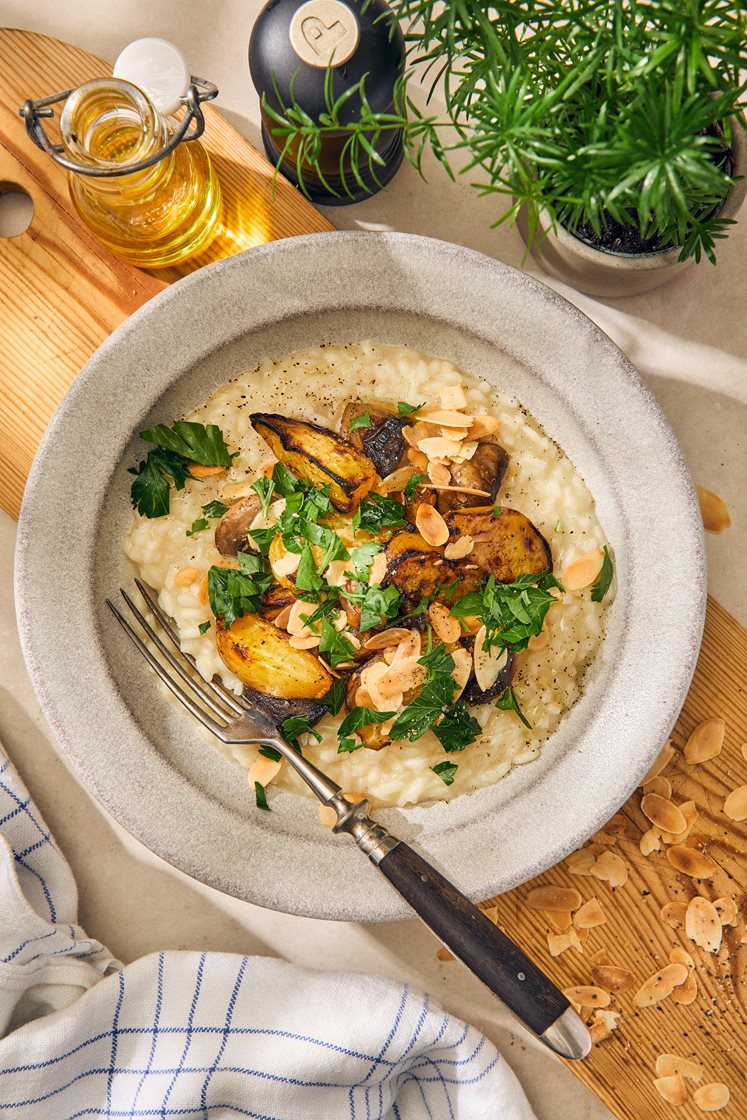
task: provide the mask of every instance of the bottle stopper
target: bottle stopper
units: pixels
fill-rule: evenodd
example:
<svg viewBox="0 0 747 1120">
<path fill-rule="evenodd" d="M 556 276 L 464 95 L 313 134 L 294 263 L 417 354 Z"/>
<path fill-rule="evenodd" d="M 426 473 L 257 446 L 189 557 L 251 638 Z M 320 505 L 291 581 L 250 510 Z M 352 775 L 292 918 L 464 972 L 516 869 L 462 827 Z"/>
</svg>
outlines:
<svg viewBox="0 0 747 1120">
<path fill-rule="evenodd" d="M 157 111 L 163 116 L 169 116 L 175 113 L 182 103 L 192 81 L 187 60 L 179 49 L 170 41 L 157 37 L 147 37 L 133 41 L 124 48 L 114 64 L 113 77 L 132 83 L 146 93 Z"/>
</svg>

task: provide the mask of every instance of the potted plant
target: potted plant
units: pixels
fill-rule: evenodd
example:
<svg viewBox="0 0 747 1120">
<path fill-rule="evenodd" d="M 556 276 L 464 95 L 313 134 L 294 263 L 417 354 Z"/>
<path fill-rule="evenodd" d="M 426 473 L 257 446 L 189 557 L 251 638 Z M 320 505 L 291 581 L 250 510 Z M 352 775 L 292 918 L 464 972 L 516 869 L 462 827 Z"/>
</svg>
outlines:
<svg viewBox="0 0 747 1120">
<path fill-rule="evenodd" d="M 450 173 L 469 174 L 480 193 L 508 196 L 510 203 L 495 221 L 517 223 L 529 248 L 552 274 L 591 294 L 620 295 L 649 290 L 703 256 L 715 264 L 715 242 L 726 236 L 747 190 L 747 141 L 741 107 L 746 84 L 745 20 L 738 0 L 504 0 L 489 5 L 472 0 L 444 4 L 433 0 L 393 0 L 390 5 L 405 30 L 406 65 L 391 112 L 379 115 L 367 107 L 364 76 L 360 81 L 361 111 L 355 120 L 342 121 L 330 81 L 326 115 L 314 122 L 290 103 L 271 109 L 274 137 L 294 152 L 299 165 L 314 166 L 325 132 L 349 136 L 340 161 L 341 181 L 353 180 L 363 162 L 374 176 L 382 133 L 403 129 L 411 162 L 418 166 L 427 145 Z M 441 92 L 448 111 L 442 120 L 419 108 L 411 92 L 415 80 Z"/>
</svg>

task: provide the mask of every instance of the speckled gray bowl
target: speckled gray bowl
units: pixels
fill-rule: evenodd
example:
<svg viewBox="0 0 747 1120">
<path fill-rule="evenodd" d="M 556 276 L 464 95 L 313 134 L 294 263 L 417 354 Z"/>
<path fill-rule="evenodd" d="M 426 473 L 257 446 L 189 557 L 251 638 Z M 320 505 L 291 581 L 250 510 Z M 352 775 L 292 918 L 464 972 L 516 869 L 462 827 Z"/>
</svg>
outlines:
<svg viewBox="0 0 747 1120">
<path fill-rule="evenodd" d="M 704 548 L 697 503 L 678 444 L 649 392 L 620 351 L 581 313 L 547 288 L 502 263 L 457 246 L 409 235 L 343 232 L 284 240 L 217 263 L 175 284 L 124 323 L 87 363 L 51 424 L 32 468 L 21 514 L 17 560 L 17 608 L 26 659 L 44 711 L 81 779 L 118 821 L 165 860 L 221 890 L 270 908 L 318 917 L 375 921 L 402 917 L 410 912 L 352 843 L 320 828 L 314 803 L 288 794 L 275 794 L 271 814 L 255 811 L 242 770 L 211 749 L 181 710 L 163 701 L 150 674 L 104 607 L 104 597 L 132 579 L 119 545 L 129 516 L 127 467 L 138 461 L 137 432 L 155 420 L 170 420 L 204 399 L 216 386 L 262 359 L 321 342 L 366 338 L 409 345 L 446 358 L 516 394 L 567 452 L 590 486 L 616 558 L 618 588 L 607 637 L 581 698 L 537 759 L 489 789 L 453 801 L 381 813 L 383 822 L 416 844 L 473 899 L 511 888 L 556 862 L 605 823 L 636 786 L 677 718 L 695 666 L 705 608 Z"/>
</svg>

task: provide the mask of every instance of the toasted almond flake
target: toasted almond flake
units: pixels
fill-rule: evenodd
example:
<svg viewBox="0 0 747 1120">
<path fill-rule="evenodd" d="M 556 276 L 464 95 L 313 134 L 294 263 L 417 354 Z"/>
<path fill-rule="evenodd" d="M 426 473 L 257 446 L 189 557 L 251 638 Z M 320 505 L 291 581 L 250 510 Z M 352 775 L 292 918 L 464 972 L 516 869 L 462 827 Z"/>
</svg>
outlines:
<svg viewBox="0 0 747 1120">
<path fill-rule="evenodd" d="M 436 956 L 439 961 L 444 962 L 452 961 L 456 959 L 453 953 L 449 949 L 442 945 L 437 951 Z"/>
<path fill-rule="evenodd" d="M 441 436 L 431 436 L 418 442 L 418 450 L 426 456 L 428 460 L 435 459 L 443 459 L 452 460 L 460 453 L 462 445 L 459 441 L 449 440 Z"/>
<path fill-rule="evenodd" d="M 286 552 L 284 554 L 271 560 L 270 565 L 273 573 L 278 580 L 288 577 L 296 572 L 300 563 L 300 553 Z"/>
<path fill-rule="evenodd" d="M 386 554 L 383 550 L 376 555 L 371 565 L 368 578 L 368 582 L 370 586 L 375 586 L 380 584 L 386 575 L 387 571 L 387 559 Z"/>
<path fill-rule="evenodd" d="M 289 643 L 294 649 L 304 650 L 314 648 L 320 644 L 320 636 L 312 633 L 307 636 L 301 636 L 293 635 L 289 637 Z"/>
<path fill-rule="evenodd" d="M 623 886 L 628 881 L 628 869 L 623 859 L 615 853 L 605 852 L 596 859 L 591 872 L 595 878 L 608 882 L 612 889 Z"/>
<path fill-rule="evenodd" d="M 592 836 L 590 842 L 596 844 L 614 846 L 617 842 L 617 836 L 611 832 L 604 829 L 600 830 Z"/>
<path fill-rule="evenodd" d="M 243 497 L 247 497 L 254 493 L 253 484 L 255 480 L 252 478 L 246 478 L 235 482 L 223 481 L 220 488 L 219 495 L 221 499 L 229 504 Z"/>
<path fill-rule="evenodd" d="M 668 740 L 645 776 L 642 783 L 643 786 L 649 781 L 663 772 L 674 756 L 675 752 L 670 740 Z"/>
<path fill-rule="evenodd" d="M 687 980 L 688 974 L 687 968 L 680 964 L 670 963 L 647 979 L 632 999 L 635 1007 L 642 1008 L 652 1006 L 671 995 L 674 988 Z"/>
<path fill-rule="evenodd" d="M 568 930 L 572 923 L 572 917 L 570 911 L 558 911 L 560 912 L 546 911 L 544 915 L 548 923 L 556 930 L 560 932 L 564 932 Z"/>
<path fill-rule="evenodd" d="M 608 964 L 599 964 L 592 967 L 591 976 L 594 984 L 612 993 L 622 992 L 632 987 L 636 980 L 635 975 L 629 970 L 625 968 Z"/>
<path fill-rule="evenodd" d="M 549 630 L 545 624 L 538 635 L 532 635 L 528 641 L 527 648 L 534 651 L 538 651 L 543 649 L 548 645 L 550 638 Z"/>
<path fill-rule="evenodd" d="M 426 675 L 426 668 L 413 658 L 399 661 L 386 668 L 386 672 L 382 675 L 377 684 L 379 695 L 383 697 L 391 704 L 393 699 L 421 685 Z"/>
<path fill-rule="evenodd" d="M 367 707 L 373 710 L 373 703 L 370 694 L 364 685 L 359 685 L 355 693 L 355 705 L 358 707 Z"/>
<path fill-rule="evenodd" d="M 643 794 L 656 794 L 668 800 L 671 799 L 672 791 L 672 786 L 668 779 L 660 775 L 644 783 L 643 788 Z"/>
<path fill-rule="evenodd" d="M 687 827 L 687 822 L 680 809 L 667 799 L 657 794 L 644 794 L 641 801 L 641 809 L 645 816 L 656 826 L 668 832 L 676 834 L 684 832 Z"/>
<path fill-rule="evenodd" d="M 458 688 L 458 692 L 456 692 L 453 699 L 456 701 L 464 690 L 469 680 L 472 670 L 472 655 L 469 650 L 462 647 L 458 647 L 452 650 L 451 656 L 454 661 L 454 668 L 451 674 Z"/>
<path fill-rule="evenodd" d="M 439 391 L 439 397 L 442 409 L 455 410 L 465 409 L 467 406 L 467 399 L 464 387 L 460 384 L 444 385 Z"/>
<path fill-rule="evenodd" d="M 722 897 L 714 900 L 713 904 L 721 922 L 722 926 L 733 926 L 737 924 L 738 914 L 738 907 L 736 901 L 728 897 Z"/>
<path fill-rule="evenodd" d="M 584 589 L 593 584 L 599 575 L 604 559 L 604 553 L 602 549 L 596 549 L 577 558 L 566 568 L 561 578 L 562 583 L 566 591 L 576 591 Z"/>
<path fill-rule="evenodd" d="M 448 467 L 440 462 L 432 461 L 428 463 L 427 474 L 431 482 L 437 485 L 449 485 L 451 481 L 451 473 Z"/>
<path fill-rule="evenodd" d="M 204 605 L 208 602 L 208 574 L 206 571 L 200 581 L 198 592 L 198 596 L 200 603 Z"/>
<path fill-rule="evenodd" d="M 348 582 L 345 573 L 350 567 L 350 560 L 335 560 L 328 565 L 324 574 L 324 578 L 327 583 L 332 586 L 341 587 Z"/>
<path fill-rule="evenodd" d="M 687 980 L 681 985 L 676 986 L 673 990 L 671 996 L 672 1001 L 681 1005 L 688 1005 L 694 1003 L 698 996 L 698 990 L 697 983 L 694 972 L 689 972 Z"/>
<path fill-rule="evenodd" d="M 599 1009 L 594 1012 L 594 1017 L 595 1021 L 603 1021 L 611 1031 L 617 1029 L 617 1021 L 621 1016 L 622 1012 L 606 1009 Z"/>
<path fill-rule="evenodd" d="M 314 605 L 298 599 L 292 606 L 291 611 L 286 625 L 288 633 L 296 637 L 305 638 L 311 636 L 312 632 L 303 619 L 310 617 L 314 610 Z"/>
<path fill-rule="evenodd" d="M 681 902 L 668 902 L 660 909 L 660 918 L 673 929 L 684 929 L 685 918 L 687 907 L 685 903 Z"/>
<path fill-rule="evenodd" d="M 224 474 L 227 468 L 220 466 L 208 466 L 191 462 L 187 468 L 190 475 L 196 479 L 201 480 L 218 475 Z"/>
<path fill-rule="evenodd" d="M 696 485 L 697 494 L 704 526 L 707 531 L 714 533 L 719 533 L 731 526 L 731 518 L 727 505 L 716 493 Z"/>
<path fill-rule="evenodd" d="M 428 463 L 428 458 L 425 453 L 415 448 L 408 448 L 407 457 L 408 459 L 413 466 L 418 472 L 422 472 L 426 471 Z"/>
<path fill-rule="evenodd" d="M 403 491 L 408 482 L 415 472 L 414 468 L 410 465 L 401 467 L 396 470 L 384 478 L 377 488 L 379 493 L 388 494 Z"/>
<path fill-rule="evenodd" d="M 490 498 L 490 492 L 470 487 L 455 485 L 440 485 L 423 483 L 424 488 L 440 492 L 453 492 L 462 493 L 479 497 Z"/>
<path fill-rule="evenodd" d="M 742 756 L 745 761 L 747 761 L 747 743 L 743 744 L 742 744 L 741 748 L 740 748 Z"/>
<path fill-rule="evenodd" d="M 574 925 L 579 929 L 590 929 L 603 924 L 607 923 L 607 918 L 598 899 L 594 896 L 585 902 L 575 913 L 573 919 Z"/>
<path fill-rule="evenodd" d="M 433 629 L 442 642 L 449 644 L 457 642 L 461 635 L 461 627 L 458 619 L 453 616 L 445 604 L 438 602 L 432 602 L 427 611 Z"/>
<path fill-rule="evenodd" d="M 724 813 L 731 819 L 735 821 L 742 821 L 747 819 L 747 785 L 744 785 L 732 791 L 728 796 L 724 804 Z"/>
<path fill-rule="evenodd" d="M 430 426 L 444 426 L 457 428 L 470 427 L 475 417 L 459 411 L 448 409 L 429 409 L 421 409 L 418 414 L 419 421 Z"/>
<path fill-rule="evenodd" d="M 418 531 L 427 544 L 438 546 L 445 544 L 449 537 L 449 530 L 442 516 L 434 507 L 422 502 L 418 507 L 415 520 Z"/>
<path fill-rule="evenodd" d="M 567 888 L 555 886 L 540 886 L 532 889 L 527 896 L 526 903 L 531 909 L 553 912 L 572 912 L 578 909 L 582 904 L 583 900 L 579 891 L 574 888 Z"/>
<path fill-rule="evenodd" d="M 593 965 L 610 964 L 607 951 L 605 948 L 600 948 L 590 955 L 590 961 Z"/>
<path fill-rule="evenodd" d="M 675 845 L 668 849 L 666 855 L 668 862 L 677 870 L 693 878 L 702 879 L 711 878 L 717 870 L 717 865 L 713 859 L 696 849 L 682 845 Z"/>
<path fill-rule="evenodd" d="M 678 1054 L 661 1054 L 656 1059 L 656 1077 L 672 1077 L 678 1073 L 683 1077 L 687 1077 L 688 1081 L 702 1081 L 704 1071 L 699 1062 L 693 1062 L 691 1057 L 682 1057 Z"/>
<path fill-rule="evenodd" d="M 288 622 L 290 618 L 291 612 L 294 604 L 291 603 L 285 606 L 278 614 L 274 620 L 274 625 L 279 629 L 287 629 Z"/>
<path fill-rule="evenodd" d="M 608 1026 L 603 1021 L 595 1020 L 589 1027 L 589 1034 L 592 1042 L 595 1046 L 612 1037 L 612 1033 Z"/>
<path fill-rule="evenodd" d="M 459 451 L 454 457 L 457 462 L 463 462 L 472 459 L 477 451 L 478 445 L 477 441 L 469 440 L 462 443 Z"/>
<path fill-rule="evenodd" d="M 647 856 L 661 849 L 661 839 L 659 833 L 653 826 L 643 833 L 639 841 L 639 849 L 642 855 Z"/>
<path fill-rule="evenodd" d="M 653 1084 L 659 1094 L 667 1103 L 676 1107 L 684 1105 L 687 1100 L 687 1090 L 684 1080 L 680 1074 L 654 1079 Z"/>
<path fill-rule="evenodd" d="M 440 432 L 443 438 L 460 442 L 465 440 L 469 431 L 469 427 L 464 427 L 440 426 Z"/>
<path fill-rule="evenodd" d="M 713 1082 L 698 1087 L 693 1094 L 693 1101 L 700 1110 L 706 1112 L 719 1111 L 728 1105 L 730 1098 L 730 1090 L 726 1084 L 719 1082 Z"/>
<path fill-rule="evenodd" d="M 417 630 L 413 629 L 407 631 L 406 637 L 401 640 L 395 652 L 394 661 L 406 660 L 412 658 L 419 658 L 421 654 L 421 636 Z"/>
<path fill-rule="evenodd" d="M 416 447 L 419 440 L 429 437 L 432 433 L 432 429 L 424 423 L 419 420 L 413 424 L 407 424 L 403 429 L 403 437 L 410 447 Z"/>
<path fill-rule="evenodd" d="M 189 586 L 195 582 L 201 576 L 201 570 L 195 567 L 184 567 L 177 571 L 174 581 L 175 588 L 183 588 Z"/>
<path fill-rule="evenodd" d="M 608 1006 L 611 1001 L 610 994 L 599 987 L 579 985 L 564 989 L 563 993 L 569 1001 L 577 1008 L 582 1007 L 603 1008 Z"/>
<path fill-rule="evenodd" d="M 564 952 L 571 947 L 571 940 L 568 932 L 548 932 L 547 936 L 548 948 L 551 956 L 555 957 L 559 956 Z"/>
<path fill-rule="evenodd" d="M 680 844 L 686 841 L 694 825 L 698 818 L 698 811 L 694 801 L 690 801 L 680 804 L 678 807 L 686 821 L 686 830 L 682 833 L 670 833 L 665 831 L 661 831 L 661 838 L 665 844 Z"/>
<path fill-rule="evenodd" d="M 570 874 L 582 876 L 592 876 L 592 870 L 596 861 L 596 857 L 593 851 L 587 848 L 583 848 L 572 852 L 565 860 L 566 865 Z"/>
<path fill-rule="evenodd" d="M 720 718 L 710 718 L 700 723 L 693 731 L 689 737 L 683 752 L 685 760 L 688 764 L 693 765 L 707 761 L 719 755 L 723 747 L 725 731 L 725 721 Z"/>
<path fill-rule="evenodd" d="M 339 610 L 336 615 L 333 621 L 333 626 L 338 632 L 342 632 L 347 627 L 348 623 L 347 615 L 344 610 Z"/>
<path fill-rule="evenodd" d="M 486 414 L 475 416 L 470 427 L 469 434 L 469 439 L 478 441 L 491 435 L 500 427 L 500 422 L 498 418 Z"/>
<path fill-rule="evenodd" d="M 470 535 L 466 534 L 454 540 L 449 542 L 444 549 L 444 556 L 448 559 L 462 559 L 471 553 L 474 548 L 474 541 Z"/>
<path fill-rule="evenodd" d="M 695 963 L 692 957 L 685 949 L 680 946 L 675 946 L 670 950 L 669 957 L 670 963 L 680 964 L 684 966 L 689 970 L 694 970 Z"/>
<path fill-rule="evenodd" d="M 375 634 L 366 640 L 363 644 L 363 649 L 374 651 L 397 645 L 403 640 L 408 638 L 410 631 L 404 628 L 398 627 L 394 627 Z"/>
<path fill-rule="evenodd" d="M 496 647 L 489 650 L 485 650 L 486 636 L 486 629 L 483 624 L 474 639 L 473 654 L 475 679 L 480 689 L 487 691 L 494 685 L 507 663 L 508 654 L 507 650 Z"/>
<path fill-rule="evenodd" d="M 261 785 L 266 786 L 271 783 L 281 770 L 282 763 L 279 761 L 272 760 L 259 754 L 249 769 L 247 776 L 249 784 L 253 786 L 255 782 L 259 782 Z"/>
<path fill-rule="evenodd" d="M 350 630 L 346 630 L 343 635 L 350 644 L 356 649 L 361 649 L 361 642 L 357 635 Z M 347 664 L 347 662 L 343 663 L 342 662 L 339 664 Z"/>
<path fill-rule="evenodd" d="M 686 936 L 706 951 L 716 953 L 720 947 L 722 936 L 722 928 L 718 913 L 710 901 L 700 896 L 696 896 L 690 900 L 687 908 L 685 922 Z"/>
</svg>

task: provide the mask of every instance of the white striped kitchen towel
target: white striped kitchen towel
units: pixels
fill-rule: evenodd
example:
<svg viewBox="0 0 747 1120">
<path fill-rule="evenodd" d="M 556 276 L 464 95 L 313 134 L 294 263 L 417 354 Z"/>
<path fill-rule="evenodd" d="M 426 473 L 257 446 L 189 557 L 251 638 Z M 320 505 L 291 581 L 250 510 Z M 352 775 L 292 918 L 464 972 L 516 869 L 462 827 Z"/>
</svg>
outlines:
<svg viewBox="0 0 747 1120">
<path fill-rule="evenodd" d="M 350 973 L 319 973 L 272 959 L 222 953 L 162 952 L 122 967 L 99 942 L 89 939 L 77 924 L 77 893 L 72 874 L 19 777 L 0 746 L 0 1118 L 18 1120 L 71 1120 L 119 1117 L 196 1120 L 247 1117 L 266 1120 L 533 1120 L 532 1112 L 510 1068 L 482 1033 L 445 1013 L 424 994 L 380 978 Z"/>
</svg>

